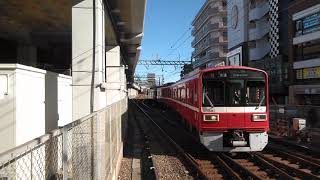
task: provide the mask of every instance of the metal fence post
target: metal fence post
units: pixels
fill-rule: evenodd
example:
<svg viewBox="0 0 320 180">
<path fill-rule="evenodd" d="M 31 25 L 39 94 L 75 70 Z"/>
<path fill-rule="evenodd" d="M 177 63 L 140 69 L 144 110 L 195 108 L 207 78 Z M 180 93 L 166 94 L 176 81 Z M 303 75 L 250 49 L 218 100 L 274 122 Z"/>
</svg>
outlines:
<svg viewBox="0 0 320 180">
<path fill-rule="evenodd" d="M 31 160 L 30 165 L 30 179 L 32 180 L 33 178 L 33 170 L 32 172 L 33 168 L 33 153 L 32 155 L 33 151 L 31 151 L 30 154 L 31 158 L 29 159 Z"/>
<path fill-rule="evenodd" d="M 95 157 L 96 155 L 96 178 L 94 179 L 101 180 L 102 178 L 103 177 L 101 168 L 102 166 L 101 164 L 103 163 L 100 161 L 105 159 L 102 156 L 102 151 L 101 153 L 102 147 L 102 143 L 101 138 L 102 134 L 101 125 L 101 117 L 100 113 L 97 113 L 95 120 L 96 120 L 96 152 Z"/>
<path fill-rule="evenodd" d="M 67 180 L 68 178 L 68 143 L 67 132 L 68 132 L 66 128 L 63 128 L 62 133 L 63 133 L 62 136 L 62 152 L 63 174 L 63 180 Z"/>
<path fill-rule="evenodd" d="M 95 178 L 94 177 L 94 132 L 93 134 L 94 128 L 94 118 L 96 116 L 93 116 L 92 118 L 91 116 L 90 122 L 91 120 L 90 125 L 90 130 L 91 128 L 90 132 L 91 140 L 90 139 L 91 147 L 91 179 Z"/>
</svg>

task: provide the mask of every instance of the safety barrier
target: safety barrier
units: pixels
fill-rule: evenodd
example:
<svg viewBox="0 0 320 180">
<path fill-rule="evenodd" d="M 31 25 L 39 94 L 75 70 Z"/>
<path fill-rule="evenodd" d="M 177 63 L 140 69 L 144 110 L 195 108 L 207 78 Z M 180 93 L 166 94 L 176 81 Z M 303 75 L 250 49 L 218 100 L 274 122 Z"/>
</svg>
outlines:
<svg viewBox="0 0 320 180">
<path fill-rule="evenodd" d="M 65 126 L 19 146 L 0 154 L 0 179 L 107 179 L 116 166 L 119 155 L 122 151 L 122 139 L 127 117 L 127 98 L 126 98 L 103 109 L 71 123 Z"/>
</svg>

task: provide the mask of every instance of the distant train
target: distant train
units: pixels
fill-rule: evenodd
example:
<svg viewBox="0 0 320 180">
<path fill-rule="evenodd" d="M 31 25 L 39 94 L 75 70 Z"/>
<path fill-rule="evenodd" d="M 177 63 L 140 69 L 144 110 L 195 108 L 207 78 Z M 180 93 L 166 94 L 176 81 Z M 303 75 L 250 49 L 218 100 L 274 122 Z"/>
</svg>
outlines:
<svg viewBox="0 0 320 180">
<path fill-rule="evenodd" d="M 165 85 L 154 89 L 157 93 L 149 93 L 156 96 L 157 100 L 177 111 L 192 131 L 193 130 L 200 140 L 200 142 L 210 150 L 218 152 L 239 152 L 260 151 L 264 149 L 268 142 L 268 137 L 267 132 L 269 128 L 268 79 L 267 73 L 261 70 L 242 66 L 225 66 L 201 70 L 194 74 L 173 84 Z"/>
</svg>

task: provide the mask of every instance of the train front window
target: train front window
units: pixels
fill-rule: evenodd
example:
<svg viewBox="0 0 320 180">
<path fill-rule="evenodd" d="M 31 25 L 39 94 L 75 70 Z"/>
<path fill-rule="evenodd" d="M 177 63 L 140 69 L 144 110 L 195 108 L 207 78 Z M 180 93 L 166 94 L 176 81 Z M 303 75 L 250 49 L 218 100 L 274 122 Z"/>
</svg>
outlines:
<svg viewBox="0 0 320 180">
<path fill-rule="evenodd" d="M 227 104 L 230 105 L 238 105 L 242 104 L 244 98 L 243 97 L 244 80 L 227 80 L 227 86 L 226 90 L 228 95 L 228 100 Z"/>
<path fill-rule="evenodd" d="M 265 81 L 261 80 L 236 79 L 235 79 L 230 80 L 204 80 L 203 82 L 202 103 L 203 107 L 227 106 L 237 107 L 238 106 L 265 106 L 266 101 L 265 100 L 265 87 L 266 89 Z"/>
<path fill-rule="evenodd" d="M 203 89 L 202 96 L 203 106 L 205 107 L 220 106 L 233 107 L 250 106 L 257 107 L 266 105 L 266 88 L 265 75 L 263 72 L 247 70 L 237 69 L 233 69 L 231 70 L 223 70 L 208 72 L 204 73 L 202 77 Z"/>
<path fill-rule="evenodd" d="M 258 106 L 265 105 L 265 82 L 263 81 L 247 81 L 246 84 L 246 104 L 249 105 L 253 105 Z"/>
<path fill-rule="evenodd" d="M 207 107 L 224 105 L 225 103 L 225 96 L 224 94 L 225 84 L 223 81 L 219 81 L 207 80 L 203 82 L 203 95 L 202 97 L 203 107 Z"/>
</svg>

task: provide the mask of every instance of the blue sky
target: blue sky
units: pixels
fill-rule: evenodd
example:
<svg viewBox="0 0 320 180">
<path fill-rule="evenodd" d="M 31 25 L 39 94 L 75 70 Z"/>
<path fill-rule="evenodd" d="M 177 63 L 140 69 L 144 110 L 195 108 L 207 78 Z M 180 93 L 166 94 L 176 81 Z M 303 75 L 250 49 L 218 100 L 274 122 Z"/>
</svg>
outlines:
<svg viewBox="0 0 320 180">
<path fill-rule="evenodd" d="M 147 59 L 155 59 L 160 58 L 164 60 L 179 60 L 179 56 L 181 60 L 190 60 L 191 54 L 193 50 L 191 46 L 191 41 L 194 39 L 191 35 L 191 23 L 199 9 L 204 4 L 205 0 L 147 0 L 147 6 L 145 18 L 144 35 L 142 42 L 142 49 L 140 59 L 146 60 Z M 148 73 L 156 73 L 156 75 L 163 75 L 166 83 L 180 79 L 180 75 L 181 67 L 165 66 L 164 67 L 158 66 L 151 66 L 147 67 L 143 65 L 137 65 L 136 72 L 137 75 L 145 75 Z"/>
</svg>

